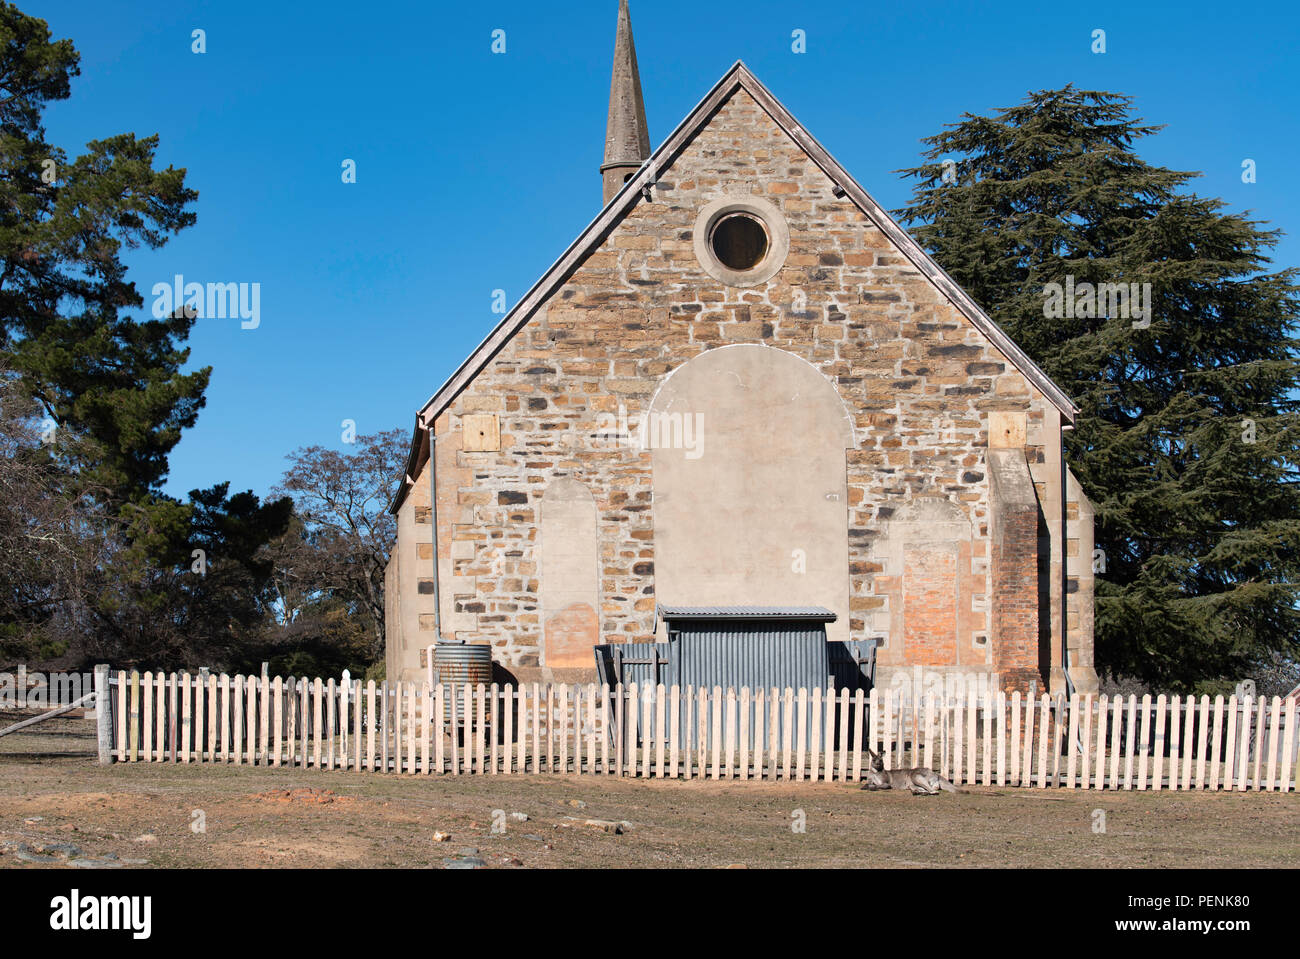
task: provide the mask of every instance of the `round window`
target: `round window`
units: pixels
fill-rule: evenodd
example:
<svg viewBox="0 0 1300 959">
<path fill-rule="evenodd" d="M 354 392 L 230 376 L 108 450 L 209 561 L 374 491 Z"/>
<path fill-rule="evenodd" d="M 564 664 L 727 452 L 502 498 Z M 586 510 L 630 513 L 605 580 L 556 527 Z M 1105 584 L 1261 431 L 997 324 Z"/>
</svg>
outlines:
<svg viewBox="0 0 1300 959">
<path fill-rule="evenodd" d="M 761 263 L 767 253 L 769 246 L 767 231 L 757 218 L 747 213 L 735 212 L 720 218 L 713 227 L 709 242 L 714 255 L 727 268 L 741 272 L 753 269 Z"/>
<path fill-rule="evenodd" d="M 789 228 L 780 210 L 768 200 L 752 196 L 719 197 L 704 206 L 697 215 L 692 237 L 696 259 L 707 273 L 727 285 L 738 287 L 753 287 L 766 282 L 781 270 L 788 255 L 790 241 Z"/>
</svg>

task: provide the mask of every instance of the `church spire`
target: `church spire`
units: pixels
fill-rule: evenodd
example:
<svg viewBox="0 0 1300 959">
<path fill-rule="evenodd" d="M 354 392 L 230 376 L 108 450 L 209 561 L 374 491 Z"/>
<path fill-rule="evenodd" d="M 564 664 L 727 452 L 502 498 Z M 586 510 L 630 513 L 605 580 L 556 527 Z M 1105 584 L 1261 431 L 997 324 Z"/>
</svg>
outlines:
<svg viewBox="0 0 1300 959">
<path fill-rule="evenodd" d="M 603 203 L 607 203 L 650 155 L 648 131 L 627 1 L 620 0 L 613 67 L 604 161 L 600 168 L 603 182 Z"/>
</svg>

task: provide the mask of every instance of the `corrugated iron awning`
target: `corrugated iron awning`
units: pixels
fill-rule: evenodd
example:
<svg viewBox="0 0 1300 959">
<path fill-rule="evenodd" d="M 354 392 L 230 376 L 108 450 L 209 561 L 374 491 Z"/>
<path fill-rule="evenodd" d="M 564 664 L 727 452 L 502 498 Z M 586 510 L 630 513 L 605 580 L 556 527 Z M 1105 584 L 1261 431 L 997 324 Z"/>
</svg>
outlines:
<svg viewBox="0 0 1300 959">
<path fill-rule="evenodd" d="M 812 621 L 828 623 L 837 620 L 837 614 L 823 607 L 804 606 L 672 606 L 658 604 L 657 616 L 667 622 L 678 620 L 762 620 L 785 621 L 791 620 Z"/>
</svg>

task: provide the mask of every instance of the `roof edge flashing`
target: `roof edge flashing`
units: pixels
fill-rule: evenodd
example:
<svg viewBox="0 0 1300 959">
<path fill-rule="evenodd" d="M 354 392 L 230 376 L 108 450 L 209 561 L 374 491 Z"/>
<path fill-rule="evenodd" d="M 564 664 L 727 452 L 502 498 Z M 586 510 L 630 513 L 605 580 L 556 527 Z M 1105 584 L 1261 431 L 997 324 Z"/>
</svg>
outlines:
<svg viewBox="0 0 1300 959">
<path fill-rule="evenodd" d="M 838 618 L 836 613 L 823 607 L 769 606 L 703 606 L 699 607 L 671 606 L 660 604 L 656 610 L 657 617 L 665 622 L 699 620 L 722 621 L 799 621 L 834 622 Z"/>
</svg>

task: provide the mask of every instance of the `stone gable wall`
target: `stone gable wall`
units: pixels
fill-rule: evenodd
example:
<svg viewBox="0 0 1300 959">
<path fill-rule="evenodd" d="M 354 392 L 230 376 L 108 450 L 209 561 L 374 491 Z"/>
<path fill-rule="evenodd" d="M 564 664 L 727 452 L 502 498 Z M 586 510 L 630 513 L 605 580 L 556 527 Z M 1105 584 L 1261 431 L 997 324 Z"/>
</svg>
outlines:
<svg viewBox="0 0 1300 959">
<path fill-rule="evenodd" d="M 897 609 L 902 589 L 952 591 L 953 564 L 963 583 L 951 609 L 963 663 L 991 668 L 990 484 L 986 459 L 988 411 L 1015 411 L 1027 414 L 1029 466 L 1042 489 L 1061 481 L 1043 469 L 1059 448 L 1059 414 L 846 198 L 834 197 L 834 185 L 742 89 L 660 175 L 650 202 L 639 203 L 438 419 L 439 545 L 447 567 L 443 588 L 444 630 L 495 645 L 495 659 L 517 671 L 542 665 L 537 534 L 541 497 L 557 476 L 583 482 L 596 499 L 603 642 L 648 641 L 653 634 L 655 554 L 651 454 L 599 438 L 603 427 L 620 415 L 646 412 L 665 375 L 704 350 L 735 343 L 765 344 L 802 356 L 834 384 L 853 416 L 856 446 L 847 453 L 850 636 L 889 638 L 879 662 L 912 668 L 921 650 L 908 654 Z M 777 205 L 790 227 L 789 255 L 783 268 L 767 282 L 751 288 L 727 287 L 703 271 L 693 251 L 692 232 L 699 209 L 719 196 L 752 194 Z M 916 551 L 903 533 L 933 500 L 948 501 L 970 529 L 961 550 L 905 569 L 899 564 Z M 499 417 L 500 451 L 466 452 L 459 448 L 462 417 L 478 412 Z"/>
</svg>

